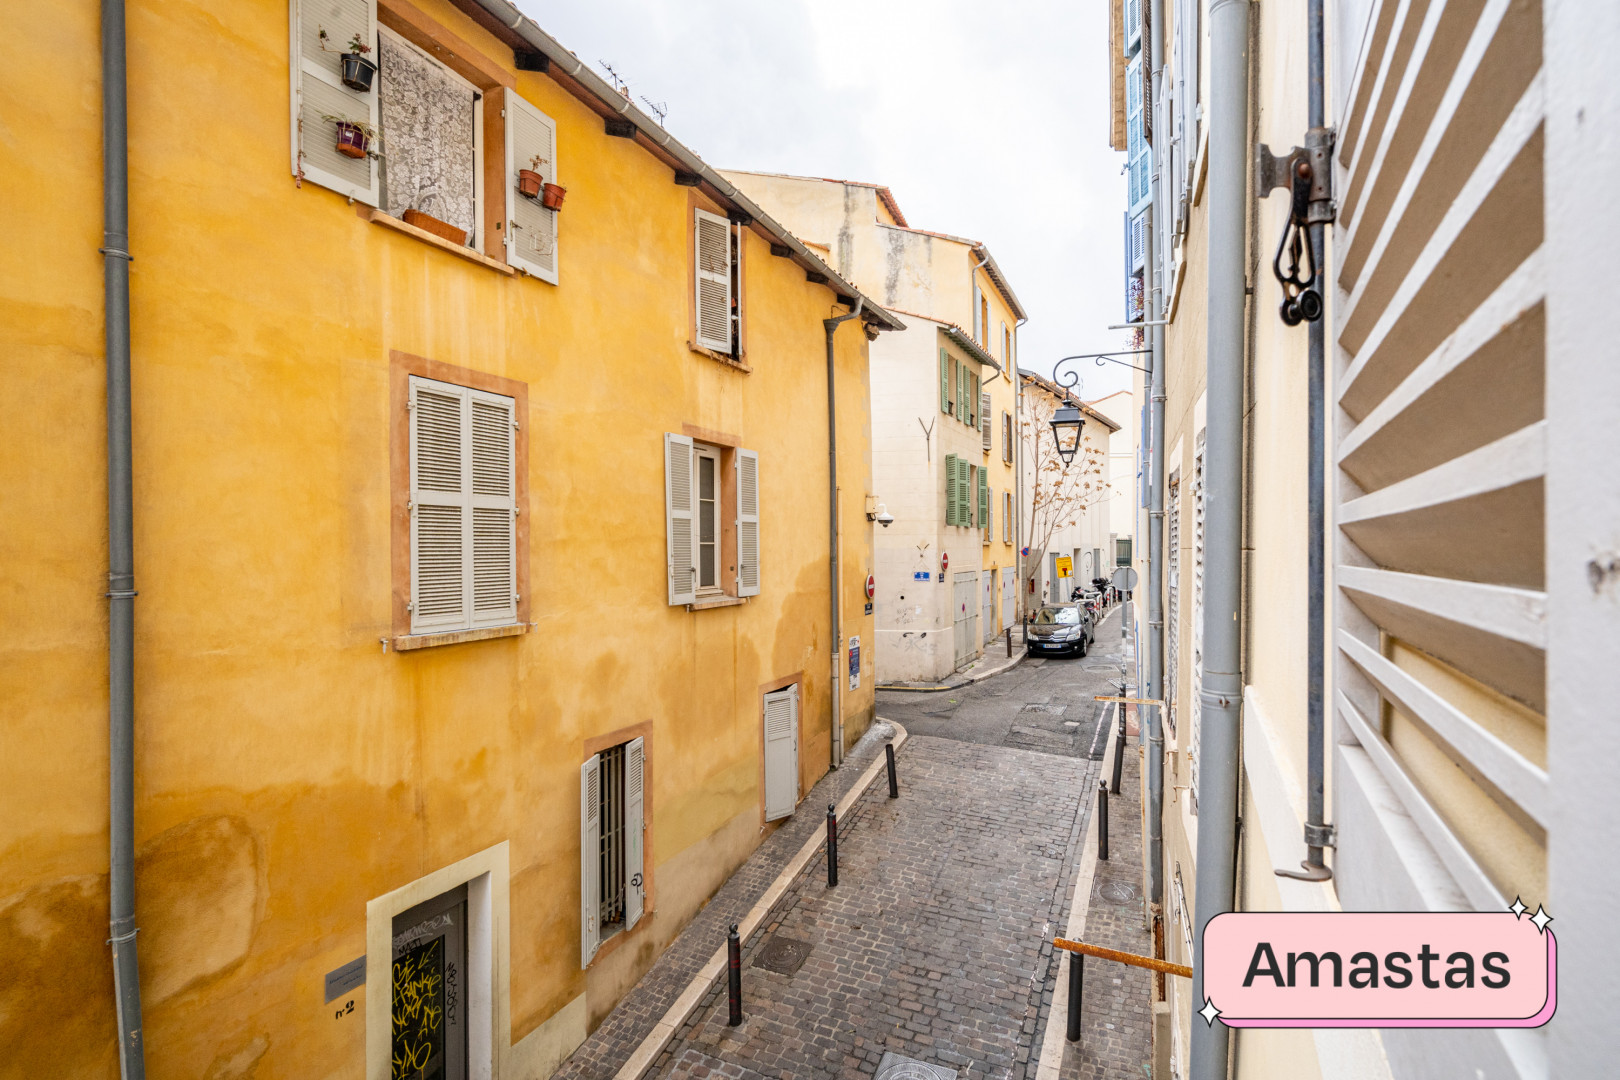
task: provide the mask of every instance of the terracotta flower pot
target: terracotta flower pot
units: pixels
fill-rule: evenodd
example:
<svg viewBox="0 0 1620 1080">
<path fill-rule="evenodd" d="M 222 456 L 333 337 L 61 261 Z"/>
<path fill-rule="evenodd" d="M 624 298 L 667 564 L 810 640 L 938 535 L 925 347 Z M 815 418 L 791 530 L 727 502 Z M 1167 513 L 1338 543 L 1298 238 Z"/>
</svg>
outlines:
<svg viewBox="0 0 1620 1080">
<path fill-rule="evenodd" d="M 376 64 L 358 53 L 344 53 L 340 59 L 341 69 L 341 80 L 347 87 L 363 93 L 370 91 L 377 68 Z"/>
<path fill-rule="evenodd" d="M 542 205 L 546 208 L 554 210 L 560 210 L 566 195 L 566 189 L 559 185 L 548 183 L 543 188 Z"/>
<path fill-rule="evenodd" d="M 541 193 L 543 182 L 542 176 L 537 172 L 526 169 L 520 169 L 518 175 L 518 188 L 520 195 L 533 199 L 538 197 Z"/>
<path fill-rule="evenodd" d="M 337 152 L 353 158 L 361 159 L 367 156 L 369 140 L 364 131 L 356 125 L 340 122 L 337 125 Z"/>
<path fill-rule="evenodd" d="M 403 213 L 403 219 L 406 223 L 436 235 L 458 246 L 465 246 L 467 238 L 467 231 L 412 208 L 408 208 Z"/>
</svg>

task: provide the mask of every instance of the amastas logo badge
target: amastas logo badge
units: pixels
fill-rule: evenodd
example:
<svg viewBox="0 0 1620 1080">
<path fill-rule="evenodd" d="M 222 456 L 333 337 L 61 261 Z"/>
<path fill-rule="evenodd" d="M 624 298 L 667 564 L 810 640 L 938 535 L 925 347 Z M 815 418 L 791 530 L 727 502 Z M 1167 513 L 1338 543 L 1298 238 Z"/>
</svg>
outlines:
<svg viewBox="0 0 1620 1080">
<path fill-rule="evenodd" d="M 1203 1019 L 1239 1027 L 1540 1027 L 1556 1010 L 1556 938 L 1547 926 L 1553 919 L 1538 906 L 1535 915 L 1518 899 L 1508 911 L 1497 913 L 1225 913 L 1210 920 L 1203 931 Z"/>
</svg>

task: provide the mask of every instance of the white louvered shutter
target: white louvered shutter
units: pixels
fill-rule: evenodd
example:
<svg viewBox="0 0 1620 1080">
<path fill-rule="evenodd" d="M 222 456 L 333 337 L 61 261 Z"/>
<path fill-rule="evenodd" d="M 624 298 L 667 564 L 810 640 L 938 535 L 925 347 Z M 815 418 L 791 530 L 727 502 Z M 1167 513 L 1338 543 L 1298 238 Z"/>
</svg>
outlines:
<svg viewBox="0 0 1620 1080">
<path fill-rule="evenodd" d="M 697 577 L 695 566 L 694 537 L 693 445 L 690 437 L 666 432 L 664 448 L 665 454 L 668 604 L 682 605 L 694 603 Z"/>
<path fill-rule="evenodd" d="M 552 284 L 558 283 L 558 212 L 543 207 L 538 197 L 532 199 L 518 193 L 518 171 L 524 168 L 539 172 L 546 183 L 558 183 L 556 129 L 554 121 L 508 87 L 504 96 L 506 148 L 506 186 L 504 240 L 508 263 Z M 537 157 L 544 159 L 536 170 L 532 161 Z"/>
<path fill-rule="evenodd" d="M 341 58 L 355 34 L 373 48 L 366 58 L 375 62 L 378 37 L 375 0 L 290 0 L 291 165 L 293 174 L 372 206 L 379 206 L 379 174 L 376 158 L 351 158 L 337 152 L 337 129 L 334 122 L 322 120 L 323 115 L 342 116 L 378 128 L 378 81 L 375 77 L 370 92 L 359 93 L 341 82 Z M 323 49 L 321 31 L 326 33 Z"/>
<path fill-rule="evenodd" d="M 758 596 L 761 588 L 760 547 L 759 478 L 757 452 L 739 449 L 736 453 L 737 479 L 737 596 Z"/>
<path fill-rule="evenodd" d="M 411 633 L 459 630 L 467 626 L 469 610 L 464 570 L 467 559 L 467 495 L 464 472 L 466 394 L 464 389 L 413 377 L 410 383 L 410 469 Z"/>
<path fill-rule="evenodd" d="M 794 811 L 797 799 L 797 774 L 798 689 L 797 685 L 765 695 L 764 703 L 765 821 L 771 821 L 790 816 Z"/>
<path fill-rule="evenodd" d="M 695 286 L 696 334 L 699 346 L 730 354 L 732 350 L 731 315 L 732 305 L 731 252 L 730 226 L 727 219 L 700 209 L 695 209 Z"/>
<path fill-rule="evenodd" d="M 595 755 L 580 766 L 581 823 L 580 839 L 581 901 L 581 968 L 588 967 L 600 944 L 600 916 L 601 780 L 600 755 Z"/>
<path fill-rule="evenodd" d="M 982 435 L 982 446 L 985 451 L 990 451 L 993 445 L 991 396 L 987 393 L 980 393 L 980 401 L 979 418 Z"/>
<path fill-rule="evenodd" d="M 411 627 L 414 634 L 456 631 L 481 626 L 508 625 L 516 620 L 518 595 L 516 590 L 515 407 L 514 399 L 413 376 L 410 381 Z"/>
<path fill-rule="evenodd" d="M 473 390 L 468 392 L 470 411 L 470 477 L 472 626 L 506 625 L 517 620 L 515 461 L 516 424 L 514 399 Z"/>
<path fill-rule="evenodd" d="M 644 798 L 644 738 L 636 738 L 627 745 L 624 760 L 625 778 L 624 785 L 626 805 L 624 821 L 626 892 L 626 905 L 624 924 L 626 931 L 634 927 L 644 912 L 645 894 L 644 835 L 645 831 Z"/>
</svg>

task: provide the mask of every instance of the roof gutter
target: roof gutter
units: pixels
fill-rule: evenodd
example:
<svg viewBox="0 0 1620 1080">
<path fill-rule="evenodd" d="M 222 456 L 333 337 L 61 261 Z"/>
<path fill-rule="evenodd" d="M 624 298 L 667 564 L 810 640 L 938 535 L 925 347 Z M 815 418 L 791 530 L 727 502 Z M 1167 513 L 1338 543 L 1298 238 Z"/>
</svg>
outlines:
<svg viewBox="0 0 1620 1080">
<path fill-rule="evenodd" d="M 853 306 L 860 302 L 863 322 L 875 330 L 904 330 L 906 326 L 836 273 L 784 227 L 633 104 L 508 0 L 457 0 L 476 5 L 535 49 L 600 103 L 634 125 L 637 133 L 678 161 L 684 169 L 696 175 L 779 242 L 791 250 L 793 259 L 808 273 L 823 276 L 846 304 Z"/>
<path fill-rule="evenodd" d="M 967 352 L 979 363 L 990 367 L 999 373 L 1003 370 L 993 357 L 967 334 L 952 323 L 940 323 L 940 329 L 954 343 Z"/>
</svg>

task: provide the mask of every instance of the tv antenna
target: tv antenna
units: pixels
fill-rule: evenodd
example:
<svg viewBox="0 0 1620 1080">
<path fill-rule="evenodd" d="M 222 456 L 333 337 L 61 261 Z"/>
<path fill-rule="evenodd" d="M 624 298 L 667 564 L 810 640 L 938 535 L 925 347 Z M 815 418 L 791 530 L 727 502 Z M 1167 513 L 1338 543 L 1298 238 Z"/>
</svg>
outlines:
<svg viewBox="0 0 1620 1080">
<path fill-rule="evenodd" d="M 627 81 L 623 79 L 610 62 L 605 60 L 598 60 L 599 65 L 607 74 L 610 81 L 618 92 L 625 97 L 629 97 L 629 90 Z"/>
<path fill-rule="evenodd" d="M 668 102 L 654 102 L 645 95 L 640 95 L 641 99 L 656 116 L 661 127 L 663 127 L 668 108 Z"/>
</svg>

